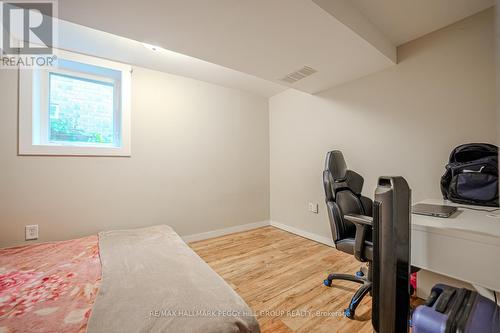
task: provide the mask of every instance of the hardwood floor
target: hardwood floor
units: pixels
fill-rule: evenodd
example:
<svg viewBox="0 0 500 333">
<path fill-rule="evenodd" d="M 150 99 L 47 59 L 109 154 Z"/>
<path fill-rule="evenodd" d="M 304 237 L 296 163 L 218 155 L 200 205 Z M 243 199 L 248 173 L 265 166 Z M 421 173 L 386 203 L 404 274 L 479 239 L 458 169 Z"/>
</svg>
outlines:
<svg viewBox="0 0 500 333">
<path fill-rule="evenodd" d="M 256 313 L 263 333 L 318 332 L 372 332 L 371 319 L 371 298 L 367 295 L 356 311 L 356 321 L 343 317 L 343 312 L 359 285 L 350 282 L 336 281 L 333 288 L 326 287 L 322 283 L 329 273 L 333 272 L 354 274 L 361 266 L 353 257 L 329 247 L 273 227 L 265 227 L 257 229 L 189 244 L 207 263 L 233 287 Z"/>
</svg>

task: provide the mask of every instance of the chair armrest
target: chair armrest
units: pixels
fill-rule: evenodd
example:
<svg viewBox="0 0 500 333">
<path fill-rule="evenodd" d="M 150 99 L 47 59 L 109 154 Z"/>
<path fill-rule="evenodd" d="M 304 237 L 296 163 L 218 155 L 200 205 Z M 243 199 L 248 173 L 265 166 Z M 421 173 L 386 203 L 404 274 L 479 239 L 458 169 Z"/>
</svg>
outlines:
<svg viewBox="0 0 500 333">
<path fill-rule="evenodd" d="M 354 253 L 355 258 L 359 261 L 364 262 L 367 260 L 363 255 L 364 251 L 366 237 L 366 233 L 372 229 L 373 225 L 373 217 L 368 216 L 364 215 L 354 214 L 350 214 L 348 215 L 344 215 L 344 219 L 354 224 L 356 228 L 355 242 Z"/>
<path fill-rule="evenodd" d="M 358 224 L 370 226 L 373 226 L 373 217 L 364 215 L 354 214 L 350 214 L 348 215 L 344 215 L 344 219 L 348 220 L 348 221 L 353 223 L 357 226 Z"/>
</svg>

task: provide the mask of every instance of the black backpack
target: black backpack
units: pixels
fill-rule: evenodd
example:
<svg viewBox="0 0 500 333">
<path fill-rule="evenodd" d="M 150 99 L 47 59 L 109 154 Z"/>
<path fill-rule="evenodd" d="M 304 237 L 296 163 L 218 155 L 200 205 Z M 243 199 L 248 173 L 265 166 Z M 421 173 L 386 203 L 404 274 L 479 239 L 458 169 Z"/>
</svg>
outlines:
<svg viewBox="0 0 500 333">
<path fill-rule="evenodd" d="M 490 206 L 498 206 L 499 202 L 498 193 L 498 147 L 492 144 L 480 143 L 471 143 L 458 146 L 450 154 L 449 162 L 446 166 L 446 171 L 441 180 L 441 190 L 444 198 L 457 203 Z"/>
</svg>

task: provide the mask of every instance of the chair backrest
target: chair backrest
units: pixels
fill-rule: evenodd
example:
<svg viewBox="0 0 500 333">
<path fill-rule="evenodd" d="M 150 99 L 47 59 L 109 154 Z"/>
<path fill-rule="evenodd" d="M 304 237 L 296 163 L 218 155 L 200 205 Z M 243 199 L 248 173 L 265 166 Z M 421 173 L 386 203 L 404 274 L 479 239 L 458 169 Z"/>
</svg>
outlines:
<svg viewBox="0 0 500 333">
<path fill-rule="evenodd" d="M 327 152 L 325 167 L 323 174 L 323 182 L 325 191 L 327 208 L 334 242 L 344 239 L 355 237 L 355 226 L 350 222 L 344 220 L 343 216 L 347 214 L 358 214 L 371 216 L 371 200 L 361 196 L 364 180 L 362 176 L 347 168 L 342 152 L 338 150 Z"/>
</svg>

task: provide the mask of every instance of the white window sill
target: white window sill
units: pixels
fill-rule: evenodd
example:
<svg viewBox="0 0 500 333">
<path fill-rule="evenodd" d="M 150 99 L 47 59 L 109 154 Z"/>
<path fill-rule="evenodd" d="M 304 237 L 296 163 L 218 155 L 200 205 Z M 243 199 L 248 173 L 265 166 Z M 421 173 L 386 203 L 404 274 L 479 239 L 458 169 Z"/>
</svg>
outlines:
<svg viewBox="0 0 500 333">
<path fill-rule="evenodd" d="M 20 146 L 19 153 L 20 156 L 30 155 L 69 156 L 103 156 L 130 157 L 131 155 L 130 147 L 96 147 L 53 145 L 29 145 L 25 146 Z"/>
</svg>

